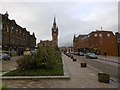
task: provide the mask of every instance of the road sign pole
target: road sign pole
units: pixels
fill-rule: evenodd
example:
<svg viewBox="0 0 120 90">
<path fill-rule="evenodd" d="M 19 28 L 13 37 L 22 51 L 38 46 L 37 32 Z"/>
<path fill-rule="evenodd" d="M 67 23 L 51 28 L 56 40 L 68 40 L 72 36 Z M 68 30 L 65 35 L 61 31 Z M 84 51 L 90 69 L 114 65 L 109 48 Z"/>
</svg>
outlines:
<svg viewBox="0 0 120 90">
<path fill-rule="evenodd" d="M 120 56 L 119 47 L 119 42 L 118 45 L 118 58 Z"/>
</svg>

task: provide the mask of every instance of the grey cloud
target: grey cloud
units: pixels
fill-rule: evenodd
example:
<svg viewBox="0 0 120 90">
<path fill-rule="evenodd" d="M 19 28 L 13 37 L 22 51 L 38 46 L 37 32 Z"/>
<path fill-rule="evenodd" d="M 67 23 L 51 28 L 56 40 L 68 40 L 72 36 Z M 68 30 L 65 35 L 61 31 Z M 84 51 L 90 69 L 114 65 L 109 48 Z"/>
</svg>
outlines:
<svg viewBox="0 0 120 90">
<path fill-rule="evenodd" d="M 117 16 L 117 3 L 108 2 L 106 3 L 102 2 L 102 3 L 97 2 L 93 3 L 84 3 L 82 2 L 78 3 L 72 2 L 74 3 L 67 3 L 63 2 L 59 3 L 55 2 L 48 2 L 44 3 L 40 2 L 30 2 L 32 3 L 27 2 L 23 2 L 19 3 L 3 3 L 2 6 L 2 10 L 0 10 L 1 13 L 5 13 L 7 10 L 10 16 L 10 19 L 15 19 L 17 23 L 23 27 L 26 27 L 28 31 L 33 32 L 35 32 L 35 34 L 37 38 L 37 44 L 40 40 L 44 40 L 46 39 L 51 40 L 51 31 L 53 20 L 54 12 L 56 15 L 57 24 L 59 28 L 59 46 L 66 46 L 64 45 L 71 46 L 72 44 L 72 42 L 73 34 L 79 35 L 80 34 L 87 34 L 91 32 L 93 30 L 99 29 L 102 25 L 103 28 L 111 30 L 115 32 L 116 30 L 117 32 L 117 21 L 118 17 Z"/>
</svg>

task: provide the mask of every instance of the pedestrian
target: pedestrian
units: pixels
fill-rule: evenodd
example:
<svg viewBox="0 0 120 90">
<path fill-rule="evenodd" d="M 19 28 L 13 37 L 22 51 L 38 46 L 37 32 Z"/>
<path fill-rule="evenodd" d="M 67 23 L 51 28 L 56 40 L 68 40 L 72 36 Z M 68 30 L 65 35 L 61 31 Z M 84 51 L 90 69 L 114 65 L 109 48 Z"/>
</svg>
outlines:
<svg viewBox="0 0 120 90">
<path fill-rule="evenodd" d="M 104 54 L 105 58 L 107 54 L 106 53 L 105 51 Z"/>
</svg>

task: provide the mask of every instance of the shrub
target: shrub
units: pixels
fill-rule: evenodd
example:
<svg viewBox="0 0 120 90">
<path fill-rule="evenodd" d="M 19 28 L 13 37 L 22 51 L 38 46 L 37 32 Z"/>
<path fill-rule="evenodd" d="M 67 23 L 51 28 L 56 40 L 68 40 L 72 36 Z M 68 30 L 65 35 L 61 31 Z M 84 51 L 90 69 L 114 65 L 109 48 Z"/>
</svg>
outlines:
<svg viewBox="0 0 120 90">
<path fill-rule="evenodd" d="M 30 55 L 26 55 L 22 57 L 18 60 L 17 59 L 18 69 L 23 70 L 25 70 L 31 68 L 31 64 L 30 59 L 32 59 L 32 56 Z"/>
<path fill-rule="evenodd" d="M 55 65 L 57 61 L 57 57 L 55 49 L 50 48 L 46 50 L 46 57 L 45 55 L 46 60 L 45 64 L 47 68 L 47 69 L 51 69 L 54 68 Z"/>
<path fill-rule="evenodd" d="M 59 64 L 59 60 L 60 62 L 62 58 L 61 59 L 61 55 L 60 51 L 52 48 L 39 48 L 36 54 L 32 56 L 33 55 L 28 55 L 24 56 L 17 61 L 18 65 L 18 69 L 22 70 L 31 69 L 51 69 L 49 70 L 53 69 L 56 64 Z"/>
</svg>

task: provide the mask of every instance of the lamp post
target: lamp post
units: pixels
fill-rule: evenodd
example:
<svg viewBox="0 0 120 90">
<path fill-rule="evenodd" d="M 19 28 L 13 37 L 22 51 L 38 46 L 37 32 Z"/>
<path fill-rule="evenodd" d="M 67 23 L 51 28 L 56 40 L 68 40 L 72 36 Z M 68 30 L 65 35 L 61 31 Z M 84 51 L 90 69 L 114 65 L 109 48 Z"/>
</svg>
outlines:
<svg viewBox="0 0 120 90">
<path fill-rule="evenodd" d="M 102 33 L 102 26 L 101 28 L 101 32 L 99 36 L 100 36 L 100 40 L 101 46 L 101 55 L 103 55 L 103 45 L 102 36 L 103 38 Z"/>
<path fill-rule="evenodd" d="M 120 55 L 119 45 L 120 43 L 120 34 L 118 32 L 117 35 L 117 40 L 118 52 L 118 58 Z"/>
</svg>

